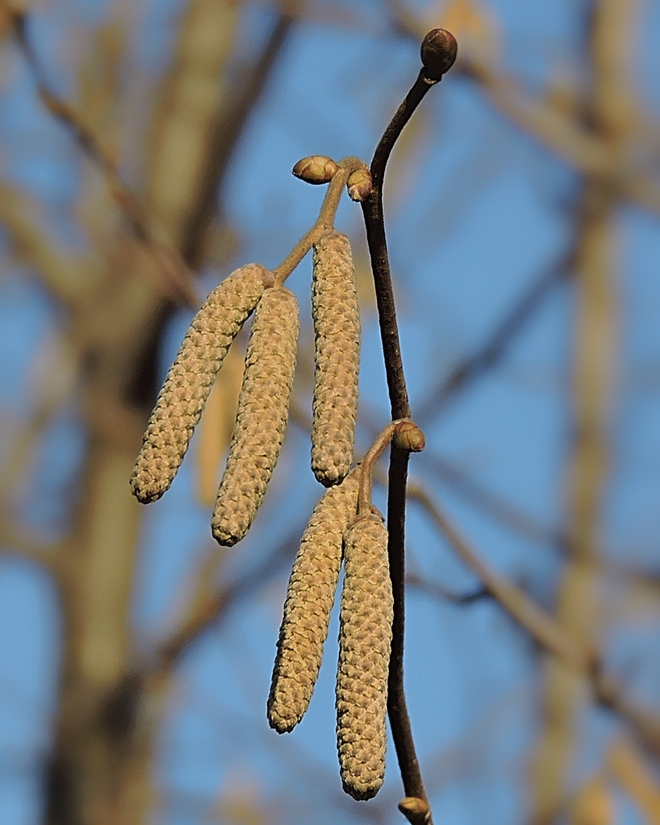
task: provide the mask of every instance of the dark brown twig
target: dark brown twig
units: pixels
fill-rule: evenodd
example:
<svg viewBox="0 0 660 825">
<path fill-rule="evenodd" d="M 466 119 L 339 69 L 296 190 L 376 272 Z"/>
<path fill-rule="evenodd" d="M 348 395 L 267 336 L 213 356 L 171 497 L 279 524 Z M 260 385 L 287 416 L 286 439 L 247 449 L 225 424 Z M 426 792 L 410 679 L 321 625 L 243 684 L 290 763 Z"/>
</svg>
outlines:
<svg viewBox="0 0 660 825">
<path fill-rule="evenodd" d="M 386 372 L 392 419 L 411 418 L 411 413 L 402 360 L 385 231 L 382 190 L 386 166 L 395 143 L 404 127 L 429 89 L 440 80 L 442 73 L 430 72 L 427 60 L 429 46 L 437 46 L 439 36 L 440 46 L 452 46 L 455 57 L 455 40 L 443 30 L 435 30 L 425 37 L 422 49 L 424 67 L 385 131 L 376 149 L 370 168 L 373 186 L 372 192 L 362 203 L 364 221 L 375 288 L 379 322 Z M 388 714 L 406 797 L 414 802 L 399 808 L 414 825 L 433 822 L 417 757 L 405 698 L 403 668 L 405 611 L 405 510 L 408 452 L 392 445 L 390 457 L 387 513 L 388 533 L 388 551 L 394 601 L 393 635 L 388 684 Z M 451 60 L 444 71 L 451 66 Z"/>
</svg>

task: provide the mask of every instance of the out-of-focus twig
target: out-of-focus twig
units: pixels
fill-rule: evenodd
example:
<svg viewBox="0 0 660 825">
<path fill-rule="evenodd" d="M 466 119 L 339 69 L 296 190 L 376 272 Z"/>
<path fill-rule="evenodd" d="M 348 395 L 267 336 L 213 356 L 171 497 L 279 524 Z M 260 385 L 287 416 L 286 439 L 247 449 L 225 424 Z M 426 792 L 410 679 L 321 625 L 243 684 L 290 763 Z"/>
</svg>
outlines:
<svg viewBox="0 0 660 825">
<path fill-rule="evenodd" d="M 538 311 L 555 287 L 572 274 L 573 253 L 569 253 L 546 269 L 525 291 L 521 297 L 514 303 L 486 341 L 471 354 L 454 366 L 448 375 L 430 393 L 426 400 L 422 403 L 417 419 L 421 424 L 430 420 L 435 421 L 445 410 L 449 401 L 468 388 L 487 371 L 494 368 L 502 359 L 515 338 L 520 334 L 533 315 Z"/>
<path fill-rule="evenodd" d="M 46 219 L 40 212 L 38 204 L 21 191 L 7 183 L 0 183 L 0 221 L 7 229 L 10 241 L 18 254 L 35 272 L 52 295 L 68 309 L 76 310 L 84 300 L 93 278 L 93 272 L 78 258 L 64 252 L 48 236 L 46 230 Z"/>
<path fill-rule="evenodd" d="M 34 51 L 27 37 L 27 17 L 21 13 L 14 13 L 13 20 L 15 35 L 34 77 L 39 98 L 50 114 L 70 130 L 82 151 L 96 164 L 106 178 L 111 193 L 139 242 L 145 247 L 157 263 L 165 285 L 173 298 L 186 305 L 196 308 L 199 302 L 192 284 L 192 274 L 179 252 L 158 240 L 153 220 L 142 203 L 131 191 L 119 174 L 114 159 L 72 106 L 50 88 Z"/>
<path fill-rule="evenodd" d="M 518 623 L 523 626 L 543 648 L 552 652 L 568 664 L 581 670 L 589 670 L 594 664 L 597 658 L 595 652 L 577 642 L 557 624 L 553 617 L 544 611 L 513 583 L 490 568 L 473 549 L 422 487 L 410 485 L 408 490 L 410 498 L 420 503 L 443 535 L 444 534 L 460 557 L 478 576 L 491 594 Z"/>
<path fill-rule="evenodd" d="M 607 752 L 606 763 L 608 769 L 616 781 L 622 786 L 650 824 L 660 822 L 660 787 L 645 761 L 644 757 L 638 750 L 634 742 L 623 736 L 614 740 L 610 745 Z"/>
</svg>

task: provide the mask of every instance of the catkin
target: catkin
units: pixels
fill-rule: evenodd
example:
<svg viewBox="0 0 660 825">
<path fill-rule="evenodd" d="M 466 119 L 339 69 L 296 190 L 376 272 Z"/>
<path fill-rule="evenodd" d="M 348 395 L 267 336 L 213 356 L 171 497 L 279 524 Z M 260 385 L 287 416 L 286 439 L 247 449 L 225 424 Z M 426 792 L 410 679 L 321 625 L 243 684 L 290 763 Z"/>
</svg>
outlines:
<svg viewBox="0 0 660 825">
<path fill-rule="evenodd" d="M 170 486 L 186 453 L 195 427 L 198 422 L 214 381 L 229 347 L 247 318 L 257 305 L 266 287 L 273 284 L 273 274 L 258 264 L 249 264 L 236 270 L 212 291 L 194 318 L 184 338 L 177 356 L 168 373 L 149 421 L 130 481 L 133 493 L 143 504 L 159 499 Z"/>
<path fill-rule="evenodd" d="M 316 505 L 302 539 L 289 581 L 268 703 L 268 718 L 270 726 L 280 733 L 291 731 L 302 718 L 307 709 L 318 676 L 341 564 L 343 535 L 356 513 L 360 473 L 356 470 L 347 476 L 341 484 L 328 490 Z"/>
<path fill-rule="evenodd" d="M 312 445 L 312 469 L 318 481 L 327 486 L 340 482 L 349 471 L 353 456 L 358 397 L 358 380 L 360 349 L 360 321 L 353 262 L 349 240 L 345 235 L 333 230 L 324 234 L 314 247 L 313 259 L 312 310 L 315 334 L 315 380 L 313 400 Z"/>
<path fill-rule="evenodd" d="M 294 294 L 286 288 L 276 287 L 265 291 L 255 313 L 247 351 L 245 370 L 227 464 L 219 489 L 212 520 L 213 537 L 222 545 L 231 546 L 245 536 L 262 502 L 267 486 L 280 454 L 288 417 L 289 404 L 295 371 L 299 318 L 298 303 Z"/>
<path fill-rule="evenodd" d="M 377 793 L 383 782 L 385 769 L 387 684 L 392 632 L 393 602 L 387 552 L 387 531 L 380 516 L 369 514 L 358 518 L 346 532 L 344 541 L 345 579 L 341 601 L 339 651 L 336 693 L 337 721 L 337 741 L 342 782 L 345 791 L 356 799 L 369 799 Z"/>
</svg>

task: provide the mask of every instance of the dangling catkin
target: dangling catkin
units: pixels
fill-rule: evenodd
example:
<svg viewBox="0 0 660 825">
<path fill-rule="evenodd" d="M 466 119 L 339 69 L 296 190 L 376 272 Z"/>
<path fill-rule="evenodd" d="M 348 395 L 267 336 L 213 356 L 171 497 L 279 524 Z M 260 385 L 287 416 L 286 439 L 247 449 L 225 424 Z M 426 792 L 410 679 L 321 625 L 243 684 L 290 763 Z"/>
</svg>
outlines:
<svg viewBox="0 0 660 825">
<path fill-rule="evenodd" d="M 370 514 L 358 517 L 346 533 L 344 541 L 345 575 L 340 614 L 339 659 L 336 692 L 337 722 L 337 740 L 343 789 L 355 799 L 373 798 L 382 785 L 385 768 L 387 684 L 392 632 L 393 602 L 387 551 L 387 531 L 380 516 Z"/>
<path fill-rule="evenodd" d="M 247 318 L 257 305 L 266 287 L 272 286 L 273 275 L 260 264 L 249 264 L 236 270 L 211 292 L 191 323 L 176 358 L 169 371 L 149 421 L 130 481 L 133 493 L 141 502 L 148 503 L 161 497 L 171 484 L 187 450 L 195 427 L 198 422 L 212 385 L 230 345 Z"/>
<path fill-rule="evenodd" d="M 288 417 L 289 404 L 295 371 L 299 318 L 298 303 L 294 294 L 286 288 L 276 287 L 265 291 L 255 313 L 247 351 L 244 376 L 227 464 L 219 489 L 212 520 L 213 537 L 222 545 L 231 546 L 245 536 L 262 502 L 267 486 L 280 454 Z"/>
<path fill-rule="evenodd" d="M 342 483 L 328 490 L 316 505 L 302 539 L 289 581 L 268 703 L 268 718 L 270 726 L 280 733 L 291 731 L 306 712 L 317 679 L 341 565 L 343 535 L 356 513 L 360 471 L 352 471 Z"/>
<path fill-rule="evenodd" d="M 318 481 L 326 486 L 340 482 L 349 471 L 353 456 L 358 397 L 358 379 L 360 352 L 360 321 L 353 262 L 349 240 L 345 235 L 333 230 L 323 235 L 313 249 L 312 311 L 315 334 L 315 381 L 313 401 L 312 444 L 312 469 Z"/>
</svg>

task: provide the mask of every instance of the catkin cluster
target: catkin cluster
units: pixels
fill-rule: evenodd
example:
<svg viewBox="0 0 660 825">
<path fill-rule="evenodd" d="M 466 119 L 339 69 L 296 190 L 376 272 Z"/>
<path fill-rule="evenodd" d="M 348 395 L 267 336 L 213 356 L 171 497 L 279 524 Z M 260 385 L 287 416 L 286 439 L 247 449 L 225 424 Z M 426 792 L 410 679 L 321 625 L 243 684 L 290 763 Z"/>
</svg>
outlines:
<svg viewBox="0 0 660 825">
<path fill-rule="evenodd" d="M 289 582 L 268 704 L 268 723 L 280 733 L 290 731 L 300 721 L 308 706 L 318 674 L 342 558 L 345 564 L 345 580 L 341 599 L 339 653 L 336 693 L 338 754 L 344 790 L 356 799 L 368 799 L 376 794 L 383 782 L 385 768 L 387 683 L 391 641 L 393 603 L 387 551 L 387 532 L 381 516 L 373 513 L 356 517 L 360 472 L 355 469 L 341 484 L 328 490 L 317 505 L 304 534 Z"/>
<path fill-rule="evenodd" d="M 339 483 L 348 473 L 353 457 L 358 397 L 358 378 L 360 354 L 360 320 L 353 261 L 349 239 L 333 229 L 324 234 L 313 249 L 312 312 L 315 335 L 315 371 L 312 432 L 312 469 L 318 481 L 326 486 Z"/>
<path fill-rule="evenodd" d="M 212 519 L 212 533 L 221 545 L 232 545 L 244 537 L 254 519 L 279 456 L 284 437 L 295 370 L 299 319 L 297 298 L 288 289 L 274 285 L 273 274 L 257 263 L 239 268 L 213 291 L 193 320 L 164 384 L 149 422 L 131 479 L 132 491 L 144 503 L 158 499 L 169 487 L 183 459 L 215 378 L 231 343 L 252 311 L 256 309 L 248 346 L 242 387 L 227 464 L 219 489 Z"/>
</svg>

